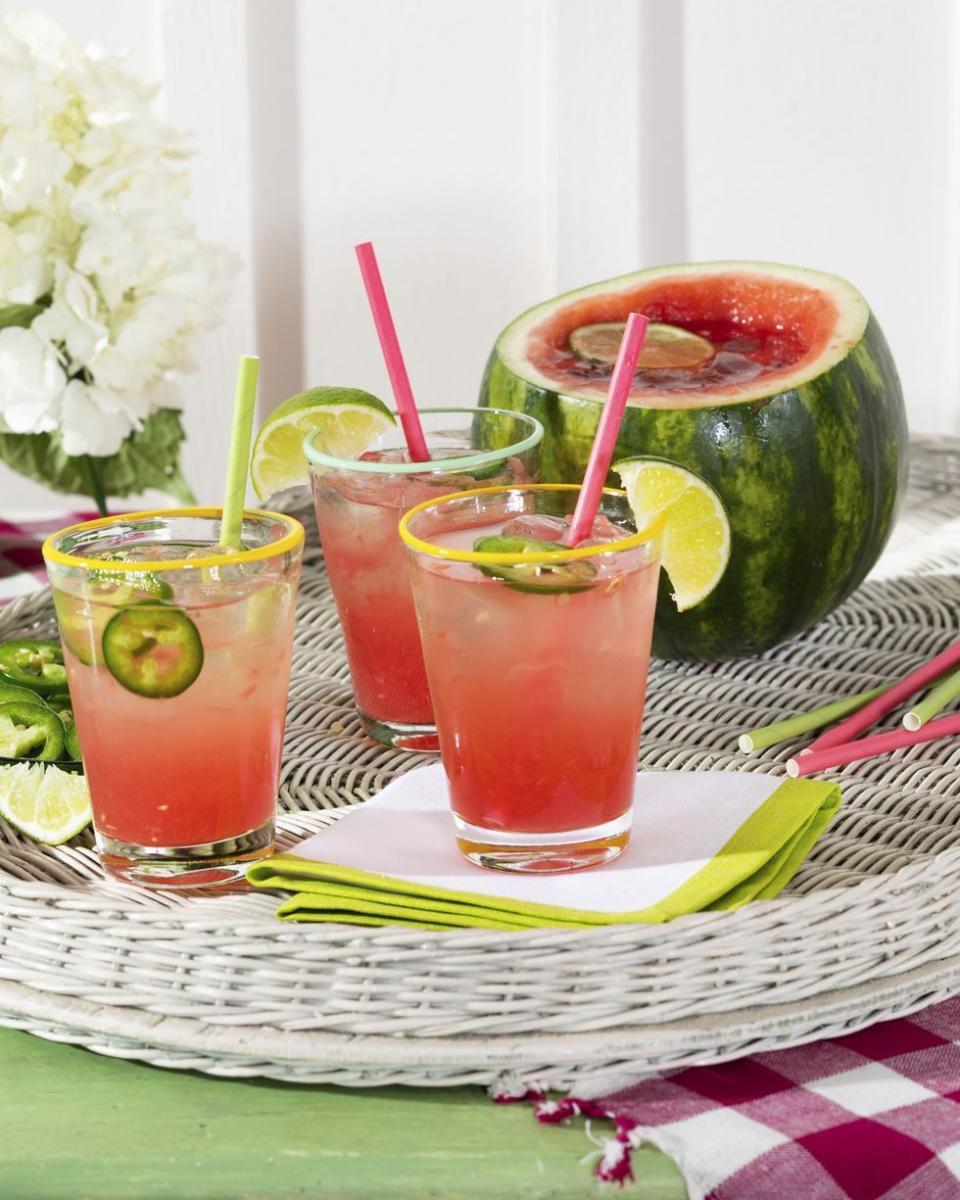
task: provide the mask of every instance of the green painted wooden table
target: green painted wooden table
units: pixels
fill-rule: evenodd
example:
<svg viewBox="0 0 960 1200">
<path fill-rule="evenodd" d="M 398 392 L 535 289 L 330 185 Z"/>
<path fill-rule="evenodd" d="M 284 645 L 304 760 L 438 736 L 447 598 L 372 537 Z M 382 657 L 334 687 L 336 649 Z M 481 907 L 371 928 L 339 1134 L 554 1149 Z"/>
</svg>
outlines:
<svg viewBox="0 0 960 1200">
<path fill-rule="evenodd" d="M 76 1047 L 50 1043 L 18 1031 L 0 1030 L 0 1195 L 11 1200 L 148 1200 L 158 1196 L 180 1200 L 285 1200 L 289 1197 L 372 1198 L 389 1197 L 432 1200 L 490 1197 L 557 1198 L 598 1196 L 591 1165 L 580 1161 L 591 1148 L 581 1121 L 564 1128 L 539 1126 L 527 1105 L 494 1106 L 480 1089 L 345 1089 L 288 1085 L 261 1080 L 236 1081 L 165 1070 L 103 1057 Z M 686 1194 L 674 1163 L 646 1148 L 633 1156 L 637 1182 L 622 1193 L 647 1200 L 681 1200 Z"/>
</svg>

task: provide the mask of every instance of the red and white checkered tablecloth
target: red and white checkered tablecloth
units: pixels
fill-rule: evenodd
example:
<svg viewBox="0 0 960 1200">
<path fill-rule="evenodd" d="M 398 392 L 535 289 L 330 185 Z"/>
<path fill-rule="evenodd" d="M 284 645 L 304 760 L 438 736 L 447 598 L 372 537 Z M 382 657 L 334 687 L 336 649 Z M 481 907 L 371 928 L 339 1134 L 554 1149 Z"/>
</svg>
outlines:
<svg viewBox="0 0 960 1200">
<path fill-rule="evenodd" d="M 46 584 L 47 579 L 40 548 L 46 537 L 60 529 L 85 520 L 95 519 L 99 514 L 95 511 L 76 511 L 55 513 L 26 513 L 0 517 L 0 605 Z"/>
<path fill-rule="evenodd" d="M 761 1053 L 725 1064 L 677 1070 L 602 1098 L 549 1100 L 528 1092 L 524 1096 L 494 1095 L 496 1100 L 534 1099 L 539 1120 L 554 1124 L 578 1115 L 613 1120 L 617 1136 L 602 1143 L 596 1170 L 600 1179 L 623 1182 L 633 1178 L 630 1150 L 648 1142 L 675 1158 L 684 1176 L 690 1200 L 958 1200 L 960 1196 L 960 1000 L 958 996 L 908 1017 L 884 1022 L 853 1034 L 780 1051 Z"/>
</svg>

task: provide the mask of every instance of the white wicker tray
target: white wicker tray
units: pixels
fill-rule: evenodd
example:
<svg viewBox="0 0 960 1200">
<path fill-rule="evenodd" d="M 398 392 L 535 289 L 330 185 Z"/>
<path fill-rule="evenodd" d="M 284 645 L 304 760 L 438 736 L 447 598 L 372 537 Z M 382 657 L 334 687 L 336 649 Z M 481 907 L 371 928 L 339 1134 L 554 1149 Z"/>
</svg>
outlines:
<svg viewBox="0 0 960 1200">
<path fill-rule="evenodd" d="M 592 931 L 452 932 L 287 925 L 273 919 L 274 898 L 262 894 L 217 896 L 149 892 L 104 880 L 88 839 L 57 850 L 30 845 L 0 821 L 0 1022 L 109 1054 L 217 1074 L 351 1085 L 486 1083 L 506 1071 L 587 1095 L 666 1067 L 716 1060 L 851 1030 L 960 991 L 960 741 L 930 745 L 843 770 L 845 805 L 784 896 L 730 913 L 697 914 L 663 926 L 617 927 Z M 748 758 L 736 752 L 736 731 L 906 672 L 956 636 L 960 601 L 960 444 L 916 444 L 910 495 L 894 539 L 878 569 L 854 597 L 807 635 L 755 659 L 726 664 L 656 664 L 652 672 L 641 764 L 650 768 L 781 771 L 791 745 Z M 312 550 L 305 563 L 281 792 L 283 841 L 300 840 L 422 759 L 366 742 L 351 707 L 349 683 L 319 552 Z M 53 624 L 48 593 L 40 593 L 0 610 L 0 636 Z"/>
</svg>

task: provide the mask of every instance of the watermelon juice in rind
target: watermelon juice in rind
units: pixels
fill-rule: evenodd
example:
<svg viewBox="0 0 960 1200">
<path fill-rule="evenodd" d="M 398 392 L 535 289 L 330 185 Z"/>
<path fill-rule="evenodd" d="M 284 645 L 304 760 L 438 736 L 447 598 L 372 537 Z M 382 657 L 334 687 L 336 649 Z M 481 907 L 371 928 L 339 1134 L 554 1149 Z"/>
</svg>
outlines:
<svg viewBox="0 0 960 1200">
<path fill-rule="evenodd" d="M 327 573 L 337 606 L 357 707 L 367 734 L 385 743 L 423 751 L 436 750 L 435 725 L 405 555 L 396 527 L 404 511 L 428 499 L 483 485 L 530 482 L 538 477 L 542 428 L 532 417 L 492 410 L 425 409 L 420 413 L 432 461 L 411 463 L 399 429 L 386 432 L 357 459 L 343 459 L 325 452 L 321 434 L 309 436 L 305 448 L 310 464 L 316 517 Z"/>
<path fill-rule="evenodd" d="M 411 558 L 414 592 L 458 845 L 478 865 L 527 872 L 555 872 L 595 865 L 618 855 L 628 842 L 659 571 L 659 549 L 655 536 L 634 533 L 623 493 L 608 492 L 590 538 L 571 553 L 560 545 L 549 527 L 571 513 L 580 489 L 547 487 L 464 495 L 430 503 L 408 514 L 400 527 Z"/>
</svg>

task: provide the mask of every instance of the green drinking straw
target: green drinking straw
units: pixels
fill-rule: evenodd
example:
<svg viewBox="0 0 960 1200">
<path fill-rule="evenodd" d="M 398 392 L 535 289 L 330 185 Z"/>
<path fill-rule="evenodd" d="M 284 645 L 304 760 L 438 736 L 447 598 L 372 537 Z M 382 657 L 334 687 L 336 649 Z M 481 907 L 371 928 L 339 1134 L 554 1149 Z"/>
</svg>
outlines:
<svg viewBox="0 0 960 1200">
<path fill-rule="evenodd" d="M 226 549 L 237 550 L 242 549 L 241 532 L 251 446 L 251 441 L 259 368 L 259 358 L 255 356 L 242 356 L 238 364 L 230 446 L 221 526 L 220 545 Z"/>
<path fill-rule="evenodd" d="M 820 728 L 853 713 L 871 700 L 887 691 L 892 685 L 887 683 L 878 687 L 839 701 L 834 702 L 811 711 L 740 735 L 738 741 L 739 749 L 744 753 L 761 750 L 775 744 Z"/>
<path fill-rule="evenodd" d="M 933 718 L 960 695 L 960 668 L 945 675 L 924 700 L 916 704 L 903 716 L 903 725 L 909 730 L 916 730 Z"/>
</svg>

